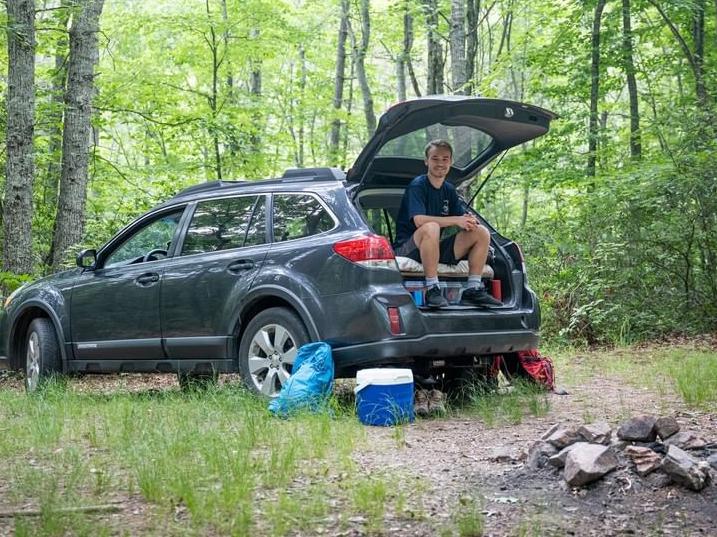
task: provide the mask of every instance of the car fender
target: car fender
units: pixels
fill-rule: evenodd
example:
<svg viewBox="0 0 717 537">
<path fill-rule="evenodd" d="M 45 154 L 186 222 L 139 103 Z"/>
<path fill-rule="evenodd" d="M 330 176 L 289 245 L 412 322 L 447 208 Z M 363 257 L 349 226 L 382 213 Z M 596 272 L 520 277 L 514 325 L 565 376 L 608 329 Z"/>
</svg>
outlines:
<svg viewBox="0 0 717 537">
<path fill-rule="evenodd" d="M 269 283 L 255 285 L 244 299 L 234 315 L 232 321 L 232 327 L 241 327 L 241 318 L 244 314 L 252 309 L 258 302 L 266 299 L 277 298 L 287 303 L 295 310 L 307 329 L 309 336 L 312 341 L 316 341 L 320 339 L 319 331 L 315 322 L 312 312 L 321 312 L 321 307 L 319 301 L 312 296 L 301 298 L 293 291 L 283 286 Z"/>
<path fill-rule="evenodd" d="M 37 308 L 42 310 L 53 323 L 58 341 L 58 346 L 60 350 L 63 370 L 66 371 L 68 358 L 66 352 L 66 342 L 65 333 L 61 317 L 57 312 L 55 307 L 46 301 L 37 298 L 33 298 L 23 302 L 13 314 L 9 320 L 10 326 L 8 344 L 8 350 L 14 347 L 14 343 L 18 334 L 17 332 L 19 321 L 30 308 Z M 60 298 L 52 297 L 60 302 L 57 304 L 64 313 L 64 297 L 58 292 Z"/>
</svg>

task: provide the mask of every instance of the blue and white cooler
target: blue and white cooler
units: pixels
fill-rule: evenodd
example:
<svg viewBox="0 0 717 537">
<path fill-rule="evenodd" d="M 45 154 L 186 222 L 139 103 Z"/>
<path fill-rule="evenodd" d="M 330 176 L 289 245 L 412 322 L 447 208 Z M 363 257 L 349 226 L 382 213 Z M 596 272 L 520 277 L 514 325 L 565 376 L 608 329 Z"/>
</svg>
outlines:
<svg viewBox="0 0 717 537">
<path fill-rule="evenodd" d="M 367 425 L 390 426 L 414 421 L 414 401 L 413 378 L 412 369 L 386 368 L 372 368 L 358 371 L 356 377 L 356 404 L 358 416 L 361 422 Z"/>
</svg>

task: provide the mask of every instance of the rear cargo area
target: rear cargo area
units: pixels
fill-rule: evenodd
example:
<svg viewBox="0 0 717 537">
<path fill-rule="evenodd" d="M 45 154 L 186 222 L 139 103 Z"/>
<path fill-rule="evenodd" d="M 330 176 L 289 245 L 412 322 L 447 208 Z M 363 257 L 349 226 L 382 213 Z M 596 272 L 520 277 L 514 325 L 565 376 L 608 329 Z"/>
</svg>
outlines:
<svg viewBox="0 0 717 537">
<path fill-rule="evenodd" d="M 396 221 L 404 189 L 398 187 L 365 189 L 359 192 L 355 199 L 360 212 L 374 233 L 384 236 L 392 243 L 395 239 Z M 483 275 L 483 280 L 489 292 L 504 302 L 507 307 L 519 307 L 520 298 L 514 290 L 522 288 L 522 273 L 498 241 L 492 240 L 491 248 Z M 468 262 L 464 261 L 457 265 L 439 265 L 439 278 L 444 297 L 447 299 L 451 308 L 460 308 L 460 298 L 468 278 Z M 422 265 L 407 258 L 398 257 L 397 261 L 405 287 L 410 292 L 418 306 L 423 306 L 424 288 L 425 283 Z M 454 233 L 458 231 L 454 228 L 445 230 Z"/>
</svg>

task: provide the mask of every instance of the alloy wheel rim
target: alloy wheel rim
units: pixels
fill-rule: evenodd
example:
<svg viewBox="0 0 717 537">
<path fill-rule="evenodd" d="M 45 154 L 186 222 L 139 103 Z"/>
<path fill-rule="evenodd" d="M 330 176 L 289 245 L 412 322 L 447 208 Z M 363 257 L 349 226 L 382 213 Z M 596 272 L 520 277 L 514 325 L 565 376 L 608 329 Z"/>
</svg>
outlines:
<svg viewBox="0 0 717 537">
<path fill-rule="evenodd" d="M 39 338 L 36 332 L 33 331 L 28 338 L 26 356 L 26 383 L 28 391 L 34 391 L 37 387 L 39 381 L 40 369 L 40 353 Z"/>
<path fill-rule="evenodd" d="M 297 348 L 294 337 L 287 328 L 279 324 L 272 323 L 262 326 L 253 336 L 249 347 L 248 358 L 249 372 L 254 386 L 263 394 L 270 397 L 275 397 L 291 374 L 291 368 L 296 358 Z"/>
</svg>

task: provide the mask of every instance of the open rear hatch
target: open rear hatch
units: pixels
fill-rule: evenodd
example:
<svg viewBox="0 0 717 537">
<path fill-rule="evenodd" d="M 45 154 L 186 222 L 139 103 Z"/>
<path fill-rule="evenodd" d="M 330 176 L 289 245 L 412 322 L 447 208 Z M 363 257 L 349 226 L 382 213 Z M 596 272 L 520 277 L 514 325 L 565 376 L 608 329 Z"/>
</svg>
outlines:
<svg viewBox="0 0 717 537">
<path fill-rule="evenodd" d="M 354 192 L 376 186 L 404 186 L 414 177 L 425 172 L 424 157 L 424 147 L 429 140 L 440 138 L 450 141 L 454 149 L 454 162 L 447 179 L 457 186 L 475 175 L 500 152 L 543 135 L 548 131 L 550 122 L 556 115 L 548 110 L 514 101 L 457 96 L 431 96 L 404 101 L 393 106 L 381 117 L 376 131 L 347 174 L 347 182 L 360 184 Z"/>
<path fill-rule="evenodd" d="M 415 177 L 425 172 L 424 149 L 427 142 L 439 138 L 449 141 L 454 148 L 454 162 L 447 179 L 457 186 L 473 177 L 492 159 L 505 150 L 545 134 L 556 115 L 544 109 L 513 101 L 456 96 L 431 96 L 407 101 L 394 105 L 381 118 L 375 134 L 358 157 L 354 165 L 348 172 L 346 181 L 353 184 L 353 196 L 373 230 L 393 242 L 396 218 L 404 188 Z M 484 271 L 484 277 L 489 285 L 501 285 L 501 293 L 506 309 L 519 309 L 522 305 L 523 274 L 520 260 L 496 243 L 496 255 L 489 260 L 488 274 Z M 446 297 L 452 305 L 456 305 L 467 276 L 467 261 L 463 271 L 445 273 L 438 269 Z M 424 286 L 424 277 L 420 265 L 416 274 L 402 267 L 401 263 L 411 261 L 400 259 L 399 263 L 404 284 L 409 291 L 419 291 Z M 501 244 L 510 242 L 497 236 Z"/>
</svg>

